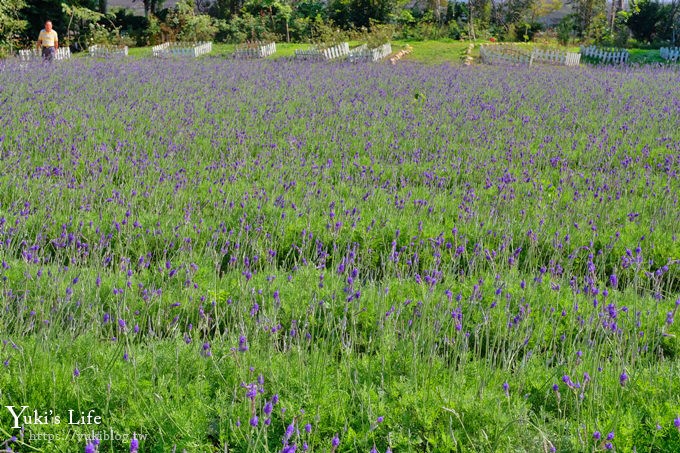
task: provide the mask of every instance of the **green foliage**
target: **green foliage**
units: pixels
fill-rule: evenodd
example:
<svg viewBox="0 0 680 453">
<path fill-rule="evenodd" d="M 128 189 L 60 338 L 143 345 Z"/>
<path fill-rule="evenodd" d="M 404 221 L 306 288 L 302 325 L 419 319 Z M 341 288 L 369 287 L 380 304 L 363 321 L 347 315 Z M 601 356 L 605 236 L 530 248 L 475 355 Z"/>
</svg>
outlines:
<svg viewBox="0 0 680 453">
<path fill-rule="evenodd" d="M 576 37 L 578 29 L 578 18 L 575 14 L 571 14 L 564 17 L 559 23 L 556 29 L 558 41 L 561 45 L 565 46 L 569 45 L 572 40 Z"/>
<path fill-rule="evenodd" d="M 631 14 L 626 11 L 619 11 L 616 15 L 614 22 L 613 39 L 613 43 L 615 47 L 623 48 L 627 46 L 631 33 L 628 24 Z"/>
<path fill-rule="evenodd" d="M 283 36 L 287 36 L 289 29 L 289 24 L 292 14 L 292 9 L 290 5 L 283 1 L 277 0 L 248 0 L 244 5 L 242 11 L 256 17 L 268 17 L 268 32 Z"/>
<path fill-rule="evenodd" d="M 123 44 L 117 29 L 111 30 L 107 29 L 104 25 L 94 22 L 88 24 L 88 30 L 86 34 L 87 38 L 86 39 L 88 45 L 97 44 Z"/>
<path fill-rule="evenodd" d="M 147 17 L 148 24 L 142 35 L 147 44 L 152 45 L 158 44 L 162 42 L 162 31 L 161 22 L 154 14 L 149 14 Z"/>
<path fill-rule="evenodd" d="M 203 14 L 196 14 L 194 0 L 180 0 L 168 14 L 165 21 L 172 39 L 179 41 L 195 42 L 200 41 L 211 41 L 217 33 L 218 29 L 210 16 Z"/>
<path fill-rule="evenodd" d="M 593 39 L 597 42 L 603 38 L 606 34 L 607 19 L 606 18 L 606 0 L 576 0 L 574 3 L 574 8 L 577 20 L 578 29 L 582 36 Z"/>
<path fill-rule="evenodd" d="M 18 41 L 20 33 L 21 33 L 28 27 L 28 22 L 22 18 L 20 11 L 26 6 L 26 2 L 23 0 L 0 0 L 0 47 L 4 45 L 15 43 Z"/>
<path fill-rule="evenodd" d="M 246 12 L 238 16 L 234 16 L 228 21 L 219 21 L 217 24 L 217 32 L 216 37 L 219 41 L 236 43 L 240 43 L 249 40 L 253 41 L 257 40 L 264 41 L 276 41 L 279 37 L 270 31 L 269 26 L 269 18 L 262 16 L 254 16 Z"/>
<path fill-rule="evenodd" d="M 465 29 L 465 25 L 452 21 L 440 26 L 425 22 L 418 21 L 411 25 L 401 25 L 395 29 L 395 37 L 399 39 L 424 41 L 425 40 L 445 40 L 450 39 L 457 40 L 462 38 Z"/>
<path fill-rule="evenodd" d="M 382 24 L 372 21 L 370 25 L 370 31 L 365 36 L 365 40 L 369 49 L 371 49 L 379 47 L 384 44 L 391 42 L 395 33 L 395 27 L 392 25 Z"/>
<path fill-rule="evenodd" d="M 541 23 L 535 22 L 530 23 L 526 22 L 519 22 L 521 23 L 510 24 L 514 26 L 511 28 L 512 33 L 507 37 L 511 40 L 519 42 L 528 42 L 532 40 L 535 34 L 543 30 L 543 26 Z"/>
<path fill-rule="evenodd" d="M 297 18 L 301 18 L 316 19 L 318 16 L 325 20 L 327 17 L 328 11 L 327 11 L 325 2 L 317 0 L 302 0 L 296 4 L 294 15 Z"/>
<path fill-rule="evenodd" d="M 369 28 L 372 21 L 378 23 L 388 23 L 396 10 L 398 5 L 397 0 L 331 0 L 328 5 L 328 14 L 330 19 L 339 26 L 345 29 L 366 27 L 364 28 Z"/>
<path fill-rule="evenodd" d="M 103 19 L 105 15 L 97 11 L 88 8 L 75 5 L 69 5 L 65 3 L 61 3 L 62 10 L 72 23 L 73 20 L 77 21 L 88 22 L 96 22 Z"/>
<path fill-rule="evenodd" d="M 598 45 L 610 46 L 612 45 L 611 38 L 611 32 L 606 15 L 603 12 L 593 17 L 589 24 L 588 28 L 586 30 L 586 36 Z"/>
<path fill-rule="evenodd" d="M 209 14 L 217 19 L 227 20 L 231 19 L 239 13 L 243 5 L 244 1 L 242 0 L 215 0 L 210 4 Z"/>
<path fill-rule="evenodd" d="M 75 36 L 74 41 L 84 48 L 91 44 L 107 44 L 111 42 L 110 36 L 118 34 L 115 28 L 110 32 L 104 25 L 97 22 L 107 19 L 107 16 L 97 11 L 81 6 L 61 3 L 62 12 L 68 21 L 66 35 L 62 40 L 62 44 L 71 45 L 70 38 L 72 31 Z"/>
<path fill-rule="evenodd" d="M 631 8 L 632 13 L 626 22 L 633 36 L 636 40 L 647 42 L 651 42 L 664 37 L 660 35 L 663 20 L 670 14 L 667 8 L 660 2 L 652 0 L 640 0 L 632 3 Z"/>
<path fill-rule="evenodd" d="M 135 45 L 142 46 L 149 44 L 149 32 L 150 22 L 154 17 L 153 15 L 145 17 L 134 15 L 130 10 L 119 8 L 111 9 L 112 21 L 117 29 L 118 28 L 121 35 L 128 36 L 135 41 Z M 160 34 L 160 28 L 159 26 L 155 34 Z"/>
</svg>

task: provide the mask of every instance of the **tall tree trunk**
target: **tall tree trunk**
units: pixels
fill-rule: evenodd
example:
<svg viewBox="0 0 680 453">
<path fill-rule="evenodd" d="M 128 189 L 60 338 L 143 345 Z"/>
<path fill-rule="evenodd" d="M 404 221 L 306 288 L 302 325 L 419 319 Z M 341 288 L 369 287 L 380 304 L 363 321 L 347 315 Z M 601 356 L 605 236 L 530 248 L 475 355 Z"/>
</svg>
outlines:
<svg viewBox="0 0 680 453">
<path fill-rule="evenodd" d="M 468 17 L 469 33 L 469 37 L 471 40 L 475 40 L 474 22 L 473 7 L 473 2 L 469 0 L 468 3 Z"/>
</svg>

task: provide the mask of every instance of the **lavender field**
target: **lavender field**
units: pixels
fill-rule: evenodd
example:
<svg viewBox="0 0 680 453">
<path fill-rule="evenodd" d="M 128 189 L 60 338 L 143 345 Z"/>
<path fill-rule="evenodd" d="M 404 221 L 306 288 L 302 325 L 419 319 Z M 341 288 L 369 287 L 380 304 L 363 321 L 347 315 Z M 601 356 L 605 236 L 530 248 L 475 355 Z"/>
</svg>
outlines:
<svg viewBox="0 0 680 453">
<path fill-rule="evenodd" d="M 67 61 L 48 72 L 9 66 L 0 68 L 0 350 L 0 447 L 14 451 L 447 452 L 680 451 L 680 340 L 676 318 L 680 297 L 680 71 L 661 68 L 518 68 L 417 65 L 302 64 L 284 61 L 238 62 L 210 58 L 194 61 Z"/>
</svg>

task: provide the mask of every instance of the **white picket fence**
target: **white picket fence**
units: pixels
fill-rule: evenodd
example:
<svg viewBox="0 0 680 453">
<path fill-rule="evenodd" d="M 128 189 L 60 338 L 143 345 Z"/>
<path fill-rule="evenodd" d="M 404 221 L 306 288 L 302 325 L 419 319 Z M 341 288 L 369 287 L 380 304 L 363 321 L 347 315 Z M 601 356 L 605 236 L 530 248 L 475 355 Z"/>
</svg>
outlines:
<svg viewBox="0 0 680 453">
<path fill-rule="evenodd" d="M 624 49 L 603 49 L 596 46 L 583 46 L 579 49 L 584 56 L 602 63 L 608 63 L 619 64 L 626 63 L 629 59 L 629 52 Z"/>
<path fill-rule="evenodd" d="M 373 49 L 369 49 L 366 44 L 360 46 L 350 51 L 348 55 L 349 61 L 354 62 L 366 61 L 371 62 L 380 61 L 392 53 L 392 48 L 390 42 Z"/>
<path fill-rule="evenodd" d="M 581 54 L 557 50 L 527 49 L 512 45 L 496 44 L 498 45 L 482 45 L 480 48 L 480 54 L 483 62 L 489 64 L 531 65 L 536 64 L 548 64 L 564 66 L 578 66 L 580 63 Z"/>
<path fill-rule="evenodd" d="M 161 44 L 152 47 L 152 53 L 153 57 L 162 57 L 169 56 L 169 48 L 170 44 L 169 42 L 166 42 Z"/>
<path fill-rule="evenodd" d="M 276 52 L 276 42 L 267 43 L 267 44 L 260 42 L 248 42 L 237 47 L 233 55 L 234 58 L 243 59 L 250 59 L 265 58 L 272 55 Z"/>
<path fill-rule="evenodd" d="M 152 47 L 152 53 L 154 57 L 168 57 L 172 56 L 181 57 L 198 57 L 202 55 L 210 53 L 212 50 L 212 42 L 168 42 Z"/>
<path fill-rule="evenodd" d="M 556 50 L 548 50 L 534 49 L 531 54 L 532 58 L 532 64 L 536 63 L 566 66 L 579 66 L 580 63 L 581 53 L 567 52 Z"/>
<path fill-rule="evenodd" d="M 483 63 L 494 65 L 532 65 L 532 54 L 525 49 L 521 49 L 516 46 L 510 45 L 482 45 L 480 48 L 480 55 Z"/>
<path fill-rule="evenodd" d="M 102 45 L 93 45 L 88 48 L 89 54 L 93 57 L 108 58 L 128 55 L 128 46 Z"/>
<path fill-rule="evenodd" d="M 664 47 L 660 48 L 660 56 L 665 60 L 671 61 L 675 62 L 680 60 L 680 47 L 676 47 L 668 48 Z"/>
<path fill-rule="evenodd" d="M 346 41 L 335 46 L 323 49 L 315 48 L 307 50 L 295 50 L 295 58 L 299 60 L 314 61 L 327 61 L 349 56 L 349 45 Z"/>
<path fill-rule="evenodd" d="M 25 62 L 38 61 L 42 60 L 42 54 L 40 50 L 36 49 L 28 49 L 24 50 L 19 50 L 19 55 L 20 61 Z M 70 59 L 71 55 L 70 48 L 68 47 L 61 47 L 56 50 L 54 58 L 56 60 L 61 60 Z"/>
</svg>

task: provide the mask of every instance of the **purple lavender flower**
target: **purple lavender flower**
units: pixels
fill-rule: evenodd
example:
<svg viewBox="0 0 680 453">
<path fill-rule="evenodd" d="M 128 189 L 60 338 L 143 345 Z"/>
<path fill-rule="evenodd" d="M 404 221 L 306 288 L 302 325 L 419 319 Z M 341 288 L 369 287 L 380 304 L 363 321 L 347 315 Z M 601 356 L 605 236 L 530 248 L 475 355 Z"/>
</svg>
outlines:
<svg viewBox="0 0 680 453">
<path fill-rule="evenodd" d="M 295 430 L 294 422 L 287 427 L 285 432 L 284 435 L 284 441 L 285 441 L 289 440 L 292 436 L 294 434 Z"/>
<path fill-rule="evenodd" d="M 93 443 L 89 442 L 88 442 L 85 447 L 84 452 L 87 453 L 95 453 L 96 451 L 96 447 Z"/>
<path fill-rule="evenodd" d="M 618 279 L 616 275 L 615 274 L 611 274 L 613 275 L 610 275 L 610 283 L 613 288 L 617 288 L 618 286 Z"/>
<path fill-rule="evenodd" d="M 264 408 L 263 407 L 263 412 L 266 416 L 270 416 L 272 412 L 273 408 L 273 405 L 270 401 L 266 402 Z"/>
<path fill-rule="evenodd" d="M 131 439 L 130 446 L 130 453 L 137 453 L 139 449 L 139 441 L 135 438 L 133 436 L 133 439 Z"/>
<path fill-rule="evenodd" d="M 240 352 L 244 352 L 248 351 L 249 348 L 247 342 L 247 338 L 244 336 L 240 336 L 239 339 L 239 345 L 238 349 Z"/>
<path fill-rule="evenodd" d="M 251 419 L 250 420 L 250 425 L 253 427 L 257 427 L 258 425 L 258 419 L 257 415 L 253 415 Z"/>
</svg>

